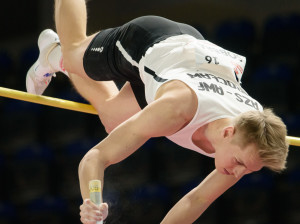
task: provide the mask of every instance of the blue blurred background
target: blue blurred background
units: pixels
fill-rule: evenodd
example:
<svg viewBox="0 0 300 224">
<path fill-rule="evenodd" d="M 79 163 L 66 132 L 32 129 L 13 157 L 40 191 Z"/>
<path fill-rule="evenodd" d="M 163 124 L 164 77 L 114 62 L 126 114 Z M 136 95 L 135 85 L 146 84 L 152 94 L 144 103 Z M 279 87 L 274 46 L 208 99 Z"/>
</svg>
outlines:
<svg viewBox="0 0 300 224">
<path fill-rule="evenodd" d="M 153 0 L 149 1 L 133 0 L 125 0 L 95 1 L 88 2 L 89 21 L 88 26 L 88 34 L 102 29 L 120 25 L 136 17 L 149 14 L 162 16 L 195 26 L 209 40 L 227 49 L 247 57 L 246 70 L 242 81 L 245 89 L 265 106 L 272 107 L 288 126 L 289 135 L 300 137 L 300 84 L 300 52 L 300 2 L 296 0 L 251 0 Z M 82 202 L 79 189 L 77 170 L 79 162 L 87 151 L 107 135 L 97 116 L 44 106 L 0 97 L 1 134 L 0 157 L 0 224 L 20 223 L 24 224 L 39 223 L 79 223 L 79 206 Z M 163 138 L 149 140 L 139 151 L 126 160 L 107 169 L 104 190 L 104 198 L 110 205 L 110 215 L 106 223 L 152 224 L 159 223 L 167 212 L 182 196 L 199 183 L 214 167 L 214 160 L 177 146 Z M 300 148 L 290 147 L 288 162 L 288 169 L 281 174 L 275 174 L 265 170 L 247 176 L 215 202 L 196 223 L 209 224 L 268 224 L 273 223 L 300 224 Z M 15 1 L 2 1 L 0 12 L 0 25 L 1 29 L 0 44 L 0 86 L 25 91 L 25 78 L 27 70 L 38 57 L 37 37 L 44 28 L 54 28 L 53 13 L 53 0 L 37 0 Z M 82 102 L 86 102 L 77 93 L 64 75 L 58 74 L 44 95 Z"/>
</svg>

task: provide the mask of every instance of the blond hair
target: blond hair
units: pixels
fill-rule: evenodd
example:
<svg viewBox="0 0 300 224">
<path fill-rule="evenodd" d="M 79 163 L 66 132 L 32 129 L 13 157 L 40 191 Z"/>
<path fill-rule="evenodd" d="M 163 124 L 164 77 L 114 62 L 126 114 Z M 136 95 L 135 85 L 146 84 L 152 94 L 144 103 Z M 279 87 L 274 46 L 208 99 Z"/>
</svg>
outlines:
<svg viewBox="0 0 300 224">
<path fill-rule="evenodd" d="M 258 111 L 251 111 L 245 112 L 236 117 L 234 121 L 234 124 L 236 131 L 240 137 L 238 141 L 241 146 L 244 147 L 251 143 L 255 143 L 258 149 L 258 154 L 264 166 L 274 171 L 278 172 L 284 170 L 286 167 L 286 161 L 288 153 L 288 149 L 289 145 L 286 139 L 287 133 L 286 125 L 283 122 L 279 117 L 275 115 L 271 109 L 264 109 L 262 112 Z"/>
</svg>

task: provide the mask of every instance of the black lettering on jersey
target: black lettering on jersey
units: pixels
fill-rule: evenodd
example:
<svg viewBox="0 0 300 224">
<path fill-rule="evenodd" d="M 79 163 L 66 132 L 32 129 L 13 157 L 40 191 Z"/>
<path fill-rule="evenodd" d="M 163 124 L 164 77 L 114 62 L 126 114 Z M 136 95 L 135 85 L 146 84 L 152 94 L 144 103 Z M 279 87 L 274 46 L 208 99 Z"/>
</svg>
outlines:
<svg viewBox="0 0 300 224">
<path fill-rule="evenodd" d="M 222 84 L 226 85 L 226 80 L 220 77 L 217 77 L 217 81 Z"/>
<path fill-rule="evenodd" d="M 187 73 L 188 76 L 193 79 L 193 78 L 198 77 L 196 78 L 201 78 L 202 76 L 202 74 L 201 73 L 197 73 L 193 74 Z"/>
<path fill-rule="evenodd" d="M 207 74 L 211 76 L 210 77 L 216 81 L 216 82 L 221 83 L 226 85 L 226 81 L 223 79 L 212 74 Z M 220 82 L 220 80 L 223 80 L 225 82 Z"/>
<path fill-rule="evenodd" d="M 257 110 L 259 110 L 259 107 L 257 101 L 250 101 L 252 102 L 252 106 Z"/>
<path fill-rule="evenodd" d="M 217 57 L 213 57 L 208 55 L 204 57 L 206 58 L 205 59 L 208 63 L 208 64 L 212 63 L 218 65 L 219 63 L 217 59 Z"/>
<path fill-rule="evenodd" d="M 210 75 L 212 74 L 208 74 L 206 73 L 204 74 L 200 73 L 201 78 L 210 79 L 211 79 Z"/>
<path fill-rule="evenodd" d="M 222 87 L 218 86 L 217 85 L 212 83 L 211 85 L 210 83 L 210 85 L 205 82 L 199 82 L 198 90 L 203 91 L 211 92 L 211 91 L 220 95 L 224 95 L 224 91 Z"/>
<path fill-rule="evenodd" d="M 187 75 L 191 78 L 200 78 L 211 79 L 210 74 L 197 73 L 193 74 L 187 73 Z"/>
<path fill-rule="evenodd" d="M 232 58 L 236 59 L 237 57 L 238 56 L 234 53 L 228 51 L 228 55 Z"/>
<path fill-rule="evenodd" d="M 195 75 L 188 73 L 187 74 L 188 76 L 193 79 L 194 77 L 195 79 Z"/>
<path fill-rule="evenodd" d="M 216 92 L 220 95 L 224 95 L 224 92 L 222 87 L 215 85 Z"/>
<path fill-rule="evenodd" d="M 206 91 L 205 90 L 203 82 L 199 82 L 198 90 L 202 91 Z"/>
<path fill-rule="evenodd" d="M 236 98 L 237 96 L 236 100 L 242 103 L 245 103 L 245 105 L 249 106 L 256 109 L 257 110 L 259 109 L 258 104 L 257 102 L 253 100 L 248 98 L 245 96 L 240 95 L 239 93 L 235 93 Z"/>
<path fill-rule="evenodd" d="M 215 86 L 214 84 L 210 84 L 210 85 L 204 82 L 203 83 L 206 90 L 207 91 L 209 92 L 211 89 L 214 93 L 215 91 L 216 93 Z"/>
<path fill-rule="evenodd" d="M 239 93 L 235 93 L 235 94 L 237 98 L 236 98 L 239 102 L 243 102 L 243 99 L 242 99 L 240 94 Z"/>
<path fill-rule="evenodd" d="M 246 95 L 248 95 L 246 91 L 242 89 L 239 85 L 234 84 L 234 82 L 225 79 L 214 75 L 209 73 L 196 73 L 194 74 L 186 73 L 189 77 L 193 79 L 194 78 L 212 79 L 213 79 L 217 82 L 230 87 L 238 90 Z"/>
<path fill-rule="evenodd" d="M 246 95 L 248 95 L 248 93 L 243 89 L 239 86 L 238 86 L 232 82 L 228 80 L 226 80 L 226 85 L 230 86 L 231 88 L 236 89 L 238 90 Z"/>
<path fill-rule="evenodd" d="M 226 55 L 224 56 L 229 56 L 227 51 L 223 49 L 220 49 L 219 52 L 221 54 Z"/>
</svg>

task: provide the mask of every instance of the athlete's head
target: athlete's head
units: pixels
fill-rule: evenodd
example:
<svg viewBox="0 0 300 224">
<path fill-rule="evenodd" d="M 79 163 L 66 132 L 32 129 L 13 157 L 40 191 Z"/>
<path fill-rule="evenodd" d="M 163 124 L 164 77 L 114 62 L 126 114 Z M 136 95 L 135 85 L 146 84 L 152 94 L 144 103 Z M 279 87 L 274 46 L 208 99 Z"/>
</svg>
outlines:
<svg viewBox="0 0 300 224">
<path fill-rule="evenodd" d="M 223 150 L 216 150 L 216 166 L 219 171 L 226 174 L 232 174 L 236 176 L 240 176 L 255 171 L 260 170 L 263 166 L 277 172 L 284 170 L 286 166 L 286 161 L 288 153 L 288 144 L 286 140 L 287 131 L 285 125 L 280 118 L 273 113 L 271 109 L 264 109 L 264 112 L 254 111 L 245 112 L 241 114 L 234 119 L 232 125 L 225 128 L 223 132 L 224 139 Z"/>
<path fill-rule="evenodd" d="M 271 109 L 264 109 L 263 112 L 250 111 L 245 113 L 240 114 L 235 120 L 234 125 L 238 133 L 237 138 L 234 138 L 234 142 L 242 147 L 242 148 L 251 143 L 253 143 L 257 146 L 258 150 L 258 154 L 264 166 L 274 171 L 278 172 L 284 170 L 286 167 L 286 161 L 288 153 L 288 149 L 289 145 L 286 139 L 287 134 L 287 130 L 285 125 L 280 118 L 273 113 Z"/>
</svg>

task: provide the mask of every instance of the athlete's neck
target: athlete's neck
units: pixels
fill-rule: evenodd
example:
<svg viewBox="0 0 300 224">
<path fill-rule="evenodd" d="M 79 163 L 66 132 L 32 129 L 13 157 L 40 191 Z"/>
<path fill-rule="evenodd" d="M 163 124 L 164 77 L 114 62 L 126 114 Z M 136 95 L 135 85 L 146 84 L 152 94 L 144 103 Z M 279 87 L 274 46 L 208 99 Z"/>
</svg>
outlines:
<svg viewBox="0 0 300 224">
<path fill-rule="evenodd" d="M 226 118 L 222 119 L 219 119 L 215 121 L 209 123 L 203 126 L 196 130 L 192 137 L 192 139 L 193 143 L 204 151 L 209 154 L 215 153 L 215 147 L 214 147 L 221 139 L 222 130 L 232 122 L 230 118 Z"/>
<path fill-rule="evenodd" d="M 209 154 L 211 154 L 215 152 L 215 151 L 212 145 L 208 139 L 206 135 L 207 127 L 208 129 L 208 124 L 205 125 L 196 130 L 192 136 L 192 140 L 195 145 L 200 148 L 205 152 Z"/>
</svg>

